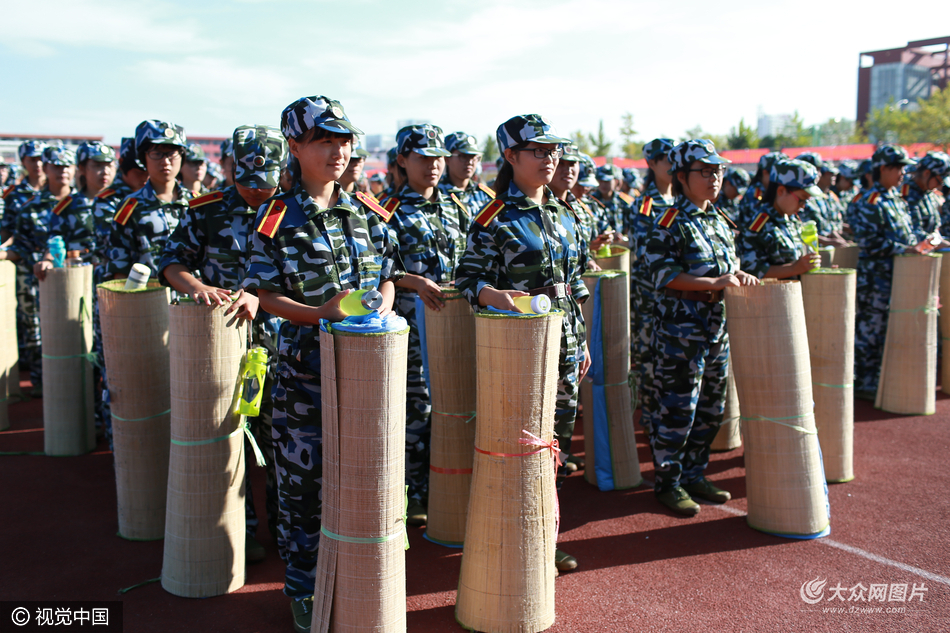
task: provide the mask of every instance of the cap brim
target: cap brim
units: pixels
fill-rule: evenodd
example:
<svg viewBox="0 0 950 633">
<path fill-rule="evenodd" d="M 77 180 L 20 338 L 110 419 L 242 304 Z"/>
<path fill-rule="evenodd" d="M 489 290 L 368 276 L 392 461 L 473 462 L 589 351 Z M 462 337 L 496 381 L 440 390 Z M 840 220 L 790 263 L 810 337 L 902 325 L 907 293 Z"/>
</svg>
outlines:
<svg viewBox="0 0 950 633">
<path fill-rule="evenodd" d="M 732 163 L 732 161 L 717 154 L 714 154 L 697 160 L 702 163 L 709 164 L 727 164 Z"/>
<path fill-rule="evenodd" d="M 588 178 L 583 180 L 579 180 L 577 184 L 584 187 L 597 187 L 598 185 L 597 181 L 591 178 Z"/>
<path fill-rule="evenodd" d="M 279 187 L 281 169 L 277 167 L 253 172 L 249 175 L 242 178 L 235 179 L 235 182 L 240 185 L 252 189 L 262 189 Z M 268 186 L 266 187 L 261 186 L 260 180 L 263 179 Z"/>
<path fill-rule="evenodd" d="M 184 144 L 173 139 L 168 139 L 164 137 L 157 139 L 149 139 L 149 142 L 154 145 L 172 145 L 180 147 L 186 147 Z"/>
<path fill-rule="evenodd" d="M 319 124 L 317 127 L 332 132 L 342 134 L 363 134 L 362 130 L 361 130 L 349 122 L 341 119 L 335 119 L 331 121 Z"/>
<path fill-rule="evenodd" d="M 554 135 L 549 134 L 545 134 L 540 136 L 529 139 L 528 142 L 544 143 L 561 144 L 570 143 L 573 141 L 570 139 L 561 137 Z"/>
<path fill-rule="evenodd" d="M 433 157 L 447 157 L 451 156 L 451 152 L 443 149 L 426 147 L 427 148 L 416 148 L 411 151 L 420 154 L 424 156 Z"/>
<path fill-rule="evenodd" d="M 812 185 L 803 189 L 807 193 L 813 198 L 818 199 L 822 199 L 826 197 L 826 195 L 817 185 Z"/>
</svg>

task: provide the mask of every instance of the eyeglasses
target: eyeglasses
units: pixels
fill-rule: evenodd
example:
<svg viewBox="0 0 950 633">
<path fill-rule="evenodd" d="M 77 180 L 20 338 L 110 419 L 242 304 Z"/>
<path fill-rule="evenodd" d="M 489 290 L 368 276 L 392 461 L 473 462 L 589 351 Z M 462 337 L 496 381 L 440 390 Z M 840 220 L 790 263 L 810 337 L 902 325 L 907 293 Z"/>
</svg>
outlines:
<svg viewBox="0 0 950 633">
<path fill-rule="evenodd" d="M 809 194 L 799 191 L 795 191 L 791 193 L 797 198 L 799 206 L 804 206 L 811 197 Z M 800 195 L 798 194 L 803 194 L 804 196 Z"/>
<path fill-rule="evenodd" d="M 700 169 L 691 169 L 687 171 L 692 172 L 696 172 L 700 173 L 703 178 L 711 178 L 715 176 L 717 178 L 722 178 L 724 174 L 725 170 L 723 167 L 704 167 Z"/>
<path fill-rule="evenodd" d="M 146 152 L 147 157 L 157 161 L 161 161 L 166 160 L 173 161 L 176 157 L 180 157 L 184 154 L 183 150 L 165 151 L 154 149 Z"/>
<path fill-rule="evenodd" d="M 540 148 L 519 148 L 515 151 L 528 151 L 533 152 L 534 157 L 538 159 L 547 159 L 545 158 L 559 159 L 564 153 L 563 148 L 559 147 L 551 150 L 547 150 Z"/>
</svg>

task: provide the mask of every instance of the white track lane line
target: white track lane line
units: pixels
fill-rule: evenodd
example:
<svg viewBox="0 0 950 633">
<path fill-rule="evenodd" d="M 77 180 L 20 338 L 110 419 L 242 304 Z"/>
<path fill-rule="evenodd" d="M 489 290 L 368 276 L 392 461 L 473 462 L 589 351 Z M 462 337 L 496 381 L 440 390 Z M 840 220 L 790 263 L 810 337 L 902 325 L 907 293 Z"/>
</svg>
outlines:
<svg viewBox="0 0 950 633">
<path fill-rule="evenodd" d="M 899 569 L 945 585 L 950 585 L 950 578 L 927 571 L 920 568 L 883 557 L 856 547 L 823 537 L 818 539 L 813 539 L 815 542 L 842 550 L 881 564 Z M 705 503 L 700 502 L 705 506 L 712 507 L 736 516 L 747 516 L 746 512 L 724 505 Z"/>
</svg>

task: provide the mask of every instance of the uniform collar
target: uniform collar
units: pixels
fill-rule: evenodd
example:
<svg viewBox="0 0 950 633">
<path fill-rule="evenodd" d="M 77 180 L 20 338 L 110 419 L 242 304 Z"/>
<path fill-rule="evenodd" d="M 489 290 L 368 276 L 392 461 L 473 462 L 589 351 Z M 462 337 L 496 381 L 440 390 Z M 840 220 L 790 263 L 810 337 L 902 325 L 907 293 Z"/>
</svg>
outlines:
<svg viewBox="0 0 950 633">
<path fill-rule="evenodd" d="M 506 202 L 514 205 L 522 209 L 528 209 L 538 207 L 539 205 L 527 197 L 512 180 L 504 197 Z M 547 201 L 544 206 L 551 205 L 557 205 L 559 201 L 554 195 L 553 191 L 549 187 L 545 186 L 544 190 Z"/>
<path fill-rule="evenodd" d="M 341 209 L 353 213 L 357 212 L 357 208 L 352 201 L 351 196 L 344 191 L 339 183 L 334 183 L 334 193 L 337 199 L 336 203 L 333 207 L 327 208 L 320 208 L 299 182 L 298 182 L 291 192 L 300 206 L 307 214 L 310 218 L 334 209 Z"/>
<path fill-rule="evenodd" d="M 706 211 L 701 210 L 686 197 L 681 195 L 675 200 L 674 205 L 677 209 L 686 213 L 691 216 L 698 216 L 717 215 L 713 202 L 709 204 Z"/>
<path fill-rule="evenodd" d="M 644 190 L 642 195 L 650 198 L 656 200 L 661 200 L 668 204 L 672 201 L 672 196 L 668 198 L 659 192 L 655 182 L 651 181 L 647 187 Z"/>
<path fill-rule="evenodd" d="M 443 201 L 442 191 L 437 187 L 434 188 L 434 200 L 428 200 L 418 193 L 407 184 L 402 187 L 398 193 L 398 197 L 402 203 L 417 207 L 421 207 L 428 204 L 441 204 Z"/>
<path fill-rule="evenodd" d="M 157 202 L 161 204 L 183 204 L 187 205 L 188 199 L 184 197 L 184 190 L 179 181 L 175 180 L 174 187 L 175 199 L 172 201 L 167 203 L 158 199 L 153 186 L 150 180 L 148 180 L 143 188 L 139 190 L 141 193 L 141 199 Z"/>
</svg>

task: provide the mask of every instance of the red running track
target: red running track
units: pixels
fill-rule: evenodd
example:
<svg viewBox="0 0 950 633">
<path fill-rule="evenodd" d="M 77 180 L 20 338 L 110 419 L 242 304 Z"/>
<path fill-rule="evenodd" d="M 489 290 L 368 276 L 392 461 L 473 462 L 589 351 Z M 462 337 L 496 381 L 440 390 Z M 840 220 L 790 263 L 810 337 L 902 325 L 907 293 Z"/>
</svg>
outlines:
<svg viewBox="0 0 950 633">
<path fill-rule="evenodd" d="M 601 493 L 578 474 L 569 477 L 561 493 L 562 521 L 560 547 L 579 558 L 580 569 L 557 578 L 557 620 L 551 633 L 651 631 L 950 631 L 950 511 L 947 498 L 950 487 L 950 398 L 939 395 L 935 416 L 908 417 L 888 415 L 859 400 L 855 407 L 855 481 L 831 486 L 832 533 L 824 539 L 801 541 L 778 538 L 749 529 L 743 516 L 746 506 L 742 449 L 712 456 L 709 477 L 734 495 L 724 509 L 706 504 L 697 518 L 677 518 L 659 505 L 648 488 Z M 246 586 L 230 595 L 200 600 L 177 598 L 153 582 L 120 596 L 117 590 L 160 576 L 162 542 L 129 542 L 116 536 L 116 503 L 111 454 L 102 442 L 93 453 L 76 458 L 0 455 L 0 544 L 0 594 L 3 600 L 122 600 L 126 632 L 203 631 L 291 632 L 289 601 L 281 592 L 283 567 L 265 527 L 257 535 L 269 553 L 266 562 L 248 567 Z M 407 555 L 409 632 L 459 632 L 452 612 L 462 553 L 424 541 L 421 528 L 411 528 Z M 10 405 L 11 430 L 0 432 L 0 451 L 43 451 L 41 399 Z M 853 586 L 904 585 L 919 588 L 923 601 L 848 601 Z M 803 582 L 826 579 L 823 603 L 809 606 L 799 595 Z M 250 471 L 259 515 L 263 517 L 263 470 L 254 467 Z M 652 467 L 642 434 L 638 433 L 644 477 L 652 480 Z M 574 446 L 582 446 L 583 423 L 579 420 Z M 837 586 L 844 587 L 843 600 L 832 599 Z"/>
</svg>

